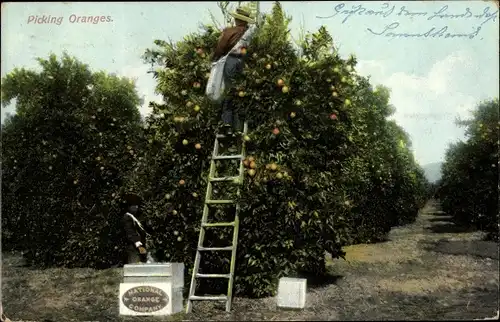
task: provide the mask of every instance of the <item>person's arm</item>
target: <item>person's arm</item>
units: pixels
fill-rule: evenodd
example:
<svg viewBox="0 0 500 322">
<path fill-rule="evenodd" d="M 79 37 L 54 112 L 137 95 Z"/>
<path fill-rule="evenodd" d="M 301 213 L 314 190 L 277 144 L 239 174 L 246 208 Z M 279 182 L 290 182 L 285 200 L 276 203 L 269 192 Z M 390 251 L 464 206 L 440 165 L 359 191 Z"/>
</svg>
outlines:
<svg viewBox="0 0 500 322">
<path fill-rule="evenodd" d="M 125 215 L 123 219 L 124 223 L 124 226 L 127 238 L 133 245 L 137 248 L 141 246 L 144 246 L 141 241 L 140 235 L 139 234 L 135 228 L 134 222 L 133 222 L 132 218 L 127 215 Z"/>
<path fill-rule="evenodd" d="M 244 40 L 247 44 L 249 44 L 254 36 L 256 31 L 258 27 L 255 25 L 253 25 L 249 27 L 243 36 Z"/>
<path fill-rule="evenodd" d="M 227 43 L 226 35 L 227 31 L 227 29 L 224 29 L 222 32 L 221 36 L 219 38 L 218 43 L 213 55 L 212 60 L 212 61 L 216 61 L 220 59 L 226 51 Z"/>
<path fill-rule="evenodd" d="M 233 36 L 234 36 L 229 43 L 231 43 L 231 47 L 228 52 L 234 53 L 235 54 L 239 54 L 241 49 L 241 48 L 249 46 L 256 29 L 256 26 L 252 26 L 246 29 L 238 30 L 238 32 L 235 32 Z"/>
</svg>

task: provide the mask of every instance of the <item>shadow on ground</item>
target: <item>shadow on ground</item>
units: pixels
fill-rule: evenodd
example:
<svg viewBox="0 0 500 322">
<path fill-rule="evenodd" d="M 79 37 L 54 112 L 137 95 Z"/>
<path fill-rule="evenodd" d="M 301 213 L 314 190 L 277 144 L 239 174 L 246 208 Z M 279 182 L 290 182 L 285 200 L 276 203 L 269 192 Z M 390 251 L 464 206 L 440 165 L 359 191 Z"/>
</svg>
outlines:
<svg viewBox="0 0 500 322">
<path fill-rule="evenodd" d="M 453 255 L 465 255 L 478 257 L 482 258 L 499 259 L 499 249 L 498 244 L 492 241 L 488 241 L 474 240 L 475 241 L 457 240 L 453 241 L 447 240 L 439 240 L 439 241 L 425 245 L 424 246 L 424 250 L 430 251 Z"/>
<path fill-rule="evenodd" d="M 433 225 L 426 227 L 427 229 L 433 233 L 438 234 L 450 234 L 471 233 L 476 231 L 478 230 L 474 227 L 458 225 L 451 222 L 446 222 L 440 221 L 440 223 L 434 223 Z"/>
<path fill-rule="evenodd" d="M 367 245 L 377 244 L 381 244 L 391 242 L 392 240 L 387 236 L 382 239 L 370 241 L 366 242 Z M 391 228 L 393 229 L 397 227 L 401 227 L 399 226 L 395 226 Z M 358 244 L 354 244 L 352 245 L 356 245 Z"/>
<path fill-rule="evenodd" d="M 342 275 L 338 275 L 327 273 L 319 276 L 311 273 L 301 273 L 296 276 L 299 278 L 303 278 L 307 279 L 307 287 L 313 288 L 317 288 L 326 287 L 330 285 L 335 284 L 344 277 Z"/>
<path fill-rule="evenodd" d="M 443 216 L 439 217 L 433 218 L 428 219 L 429 222 L 434 223 L 438 222 L 447 223 L 453 223 L 453 222 L 450 216 Z"/>
</svg>

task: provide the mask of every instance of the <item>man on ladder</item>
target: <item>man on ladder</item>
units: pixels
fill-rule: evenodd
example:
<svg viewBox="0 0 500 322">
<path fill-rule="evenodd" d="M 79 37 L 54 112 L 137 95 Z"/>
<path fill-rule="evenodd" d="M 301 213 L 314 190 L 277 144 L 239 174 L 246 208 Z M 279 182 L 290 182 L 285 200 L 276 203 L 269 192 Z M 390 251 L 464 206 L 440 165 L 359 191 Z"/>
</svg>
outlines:
<svg viewBox="0 0 500 322">
<path fill-rule="evenodd" d="M 226 311 L 230 311 L 231 307 L 239 224 L 239 204 L 232 200 L 212 200 L 213 186 L 215 182 L 232 184 L 233 183 L 242 184 L 244 175 L 245 143 L 242 139 L 240 154 L 234 155 L 221 155 L 219 149 L 220 145 L 219 140 L 234 138 L 233 131 L 241 132 L 241 125 L 239 116 L 235 110 L 231 98 L 223 98 L 223 106 L 222 119 L 226 126 L 226 132 L 216 135 L 213 152 L 210 165 L 207 188 L 199 236 L 191 282 L 187 303 L 186 312 L 191 313 L 193 301 L 205 300 L 226 302 Z M 223 31 L 213 57 L 214 62 L 212 68 L 206 91 L 207 96 L 216 101 L 222 96 L 222 92 L 226 86 L 230 86 L 235 76 L 243 70 L 243 62 L 242 47 L 247 49 L 256 27 L 249 28 L 248 24 L 254 22 L 250 9 L 240 7 L 232 15 L 235 19 L 236 26 L 227 28 Z M 203 274 L 199 272 L 202 253 L 211 251 L 231 251 L 230 272 L 221 272 L 221 274 Z M 228 278 L 227 294 L 220 296 L 201 296 L 195 295 L 197 278 Z M 225 247 L 204 247 L 205 229 L 211 227 L 233 227 L 232 245 Z M 208 222 L 209 213 L 216 205 L 224 205 L 234 209 L 234 222 Z M 216 160 L 239 160 L 238 176 L 231 176 L 217 177 Z M 242 135 L 246 135 L 248 131 L 248 124 L 244 121 Z"/>
<path fill-rule="evenodd" d="M 245 53 L 241 50 L 246 47 L 252 36 L 255 28 L 249 28 L 249 24 L 254 24 L 255 20 L 251 15 L 251 10 L 245 7 L 241 7 L 229 15 L 234 16 L 235 26 L 224 29 L 220 37 L 212 59 L 213 63 L 225 58 L 223 70 L 223 75 L 224 87 L 229 88 L 232 86 L 232 82 L 237 74 L 243 72 Z M 233 97 L 224 97 L 222 105 L 222 120 L 224 123 L 227 135 L 232 135 L 233 131 L 241 134 L 242 128 L 242 124 L 240 118 L 232 103 Z M 241 41 L 243 37 L 246 38 Z"/>
</svg>

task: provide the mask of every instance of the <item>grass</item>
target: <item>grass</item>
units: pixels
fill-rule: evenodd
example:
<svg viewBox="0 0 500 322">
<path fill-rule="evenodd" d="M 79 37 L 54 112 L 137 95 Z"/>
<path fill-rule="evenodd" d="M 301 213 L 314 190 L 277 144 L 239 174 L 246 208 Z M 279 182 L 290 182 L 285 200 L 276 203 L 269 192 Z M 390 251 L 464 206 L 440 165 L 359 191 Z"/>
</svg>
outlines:
<svg viewBox="0 0 500 322">
<path fill-rule="evenodd" d="M 375 244 L 363 244 L 346 247 L 347 261 L 327 259 L 330 276 L 322 281 L 309 281 L 306 309 L 297 311 L 280 309 L 273 298 L 256 299 L 234 298 L 232 312 L 224 313 L 222 303 L 196 303 L 192 315 L 182 313 L 167 317 L 141 317 L 140 321 L 221 320 L 229 321 L 258 320 L 400 320 L 415 320 L 482 319 L 495 316 L 498 309 L 499 266 L 498 259 L 498 244 L 482 241 L 483 234 L 451 227 L 447 217 L 438 210 L 438 205 L 431 202 L 422 210 L 415 224 L 393 229 L 387 242 Z M 23 266 L 19 254 L 3 254 L 3 302 L 6 315 L 14 321 L 136 321 L 140 318 L 118 316 L 118 286 L 122 279 L 122 269 L 95 270 L 89 269 L 58 269 L 36 270 Z"/>
</svg>

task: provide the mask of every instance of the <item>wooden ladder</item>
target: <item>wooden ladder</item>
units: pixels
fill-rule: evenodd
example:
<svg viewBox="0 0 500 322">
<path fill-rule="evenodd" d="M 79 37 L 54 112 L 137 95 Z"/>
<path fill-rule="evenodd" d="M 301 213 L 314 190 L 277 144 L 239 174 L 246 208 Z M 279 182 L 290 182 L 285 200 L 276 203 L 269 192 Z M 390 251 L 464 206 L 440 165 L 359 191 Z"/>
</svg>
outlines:
<svg viewBox="0 0 500 322">
<path fill-rule="evenodd" d="M 244 166 L 243 162 L 246 157 L 246 149 L 244 137 L 248 132 L 248 123 L 244 122 L 243 134 L 235 137 L 242 139 L 240 153 L 235 155 L 219 155 L 220 139 L 231 139 L 224 135 L 216 135 L 210 166 L 205 200 L 201 223 L 199 238 L 195 259 L 187 305 L 186 309 L 186 313 L 190 313 L 192 310 L 193 301 L 199 301 L 203 300 L 212 301 L 225 301 L 227 313 L 231 310 L 236 255 L 238 240 L 240 206 L 235 200 L 212 200 L 213 182 L 235 183 L 242 184 L 244 177 Z M 207 252 L 209 251 L 231 251 L 230 272 L 221 274 L 198 274 L 202 252 Z M 218 296 L 199 296 L 195 295 L 197 278 L 228 278 L 228 287 L 226 295 Z M 232 241 L 232 245 L 225 247 L 204 247 L 203 245 L 205 238 L 205 228 L 210 227 L 230 227 L 234 227 Z M 235 205 L 236 210 L 233 222 L 217 222 L 209 223 L 208 218 L 210 207 L 214 205 Z M 238 176 L 233 176 L 215 177 L 216 173 L 216 160 L 240 160 L 239 165 L 239 172 Z M 238 197 L 240 193 L 239 186 L 237 192 Z"/>
</svg>

